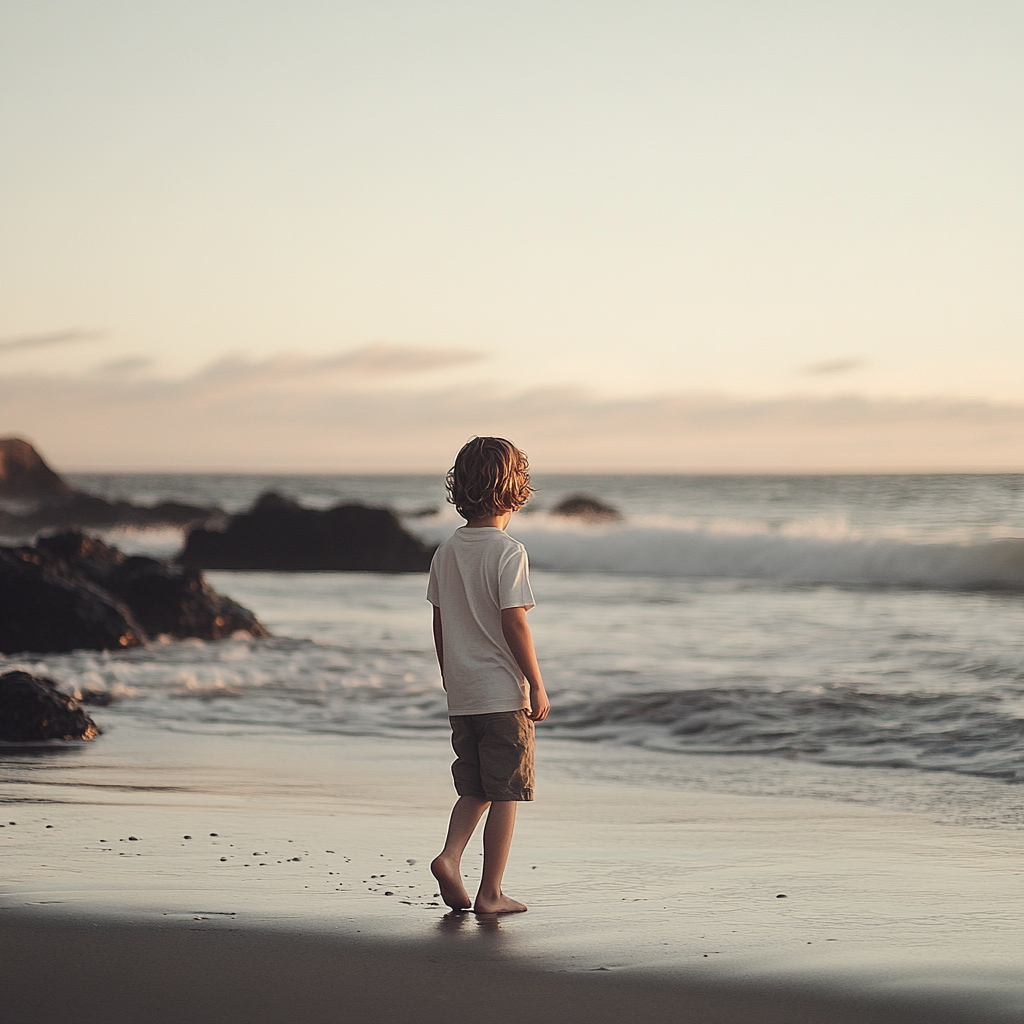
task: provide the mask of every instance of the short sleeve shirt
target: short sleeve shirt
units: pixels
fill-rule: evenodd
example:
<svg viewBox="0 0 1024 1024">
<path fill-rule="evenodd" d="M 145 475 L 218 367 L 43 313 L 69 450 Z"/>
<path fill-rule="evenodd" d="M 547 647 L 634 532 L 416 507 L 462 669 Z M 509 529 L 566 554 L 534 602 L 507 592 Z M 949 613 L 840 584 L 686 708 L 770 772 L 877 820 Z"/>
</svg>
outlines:
<svg viewBox="0 0 1024 1024">
<path fill-rule="evenodd" d="M 437 548 L 431 566 L 426 599 L 441 610 L 444 674 L 450 715 L 470 715 L 519 710 L 529 705 L 529 688 L 502 634 L 501 610 L 535 605 L 530 583 L 527 553 L 522 545 L 497 527 L 462 528 Z"/>
</svg>

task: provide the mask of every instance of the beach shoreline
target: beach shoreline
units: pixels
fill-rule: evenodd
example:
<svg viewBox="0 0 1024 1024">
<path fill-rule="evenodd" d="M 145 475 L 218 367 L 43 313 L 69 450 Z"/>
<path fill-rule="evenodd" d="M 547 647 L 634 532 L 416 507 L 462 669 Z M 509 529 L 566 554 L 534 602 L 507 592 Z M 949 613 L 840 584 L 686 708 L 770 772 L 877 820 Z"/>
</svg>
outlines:
<svg viewBox="0 0 1024 1024">
<path fill-rule="evenodd" d="M 536 1020 L 622 1020 L 623 1007 L 651 995 L 643 1020 L 682 1020 L 680 1005 L 692 1007 L 695 1020 L 999 1021 L 1020 1019 L 1024 989 L 1016 953 L 1024 944 L 1024 897 L 1019 893 L 1021 834 L 937 824 L 926 816 L 828 800 L 647 787 L 597 776 L 603 753 L 585 744 L 546 741 L 539 800 L 521 813 L 506 889 L 532 906 L 529 914 L 496 920 L 446 913 L 425 868 L 441 839 L 451 796 L 447 744 L 441 739 L 176 732 L 122 722 L 96 744 L 44 756 L 4 751 L 2 845 L 6 876 L 0 891 L 3 985 L 12 1024 L 37 1020 L 175 1019 L 139 1009 L 142 998 L 166 1008 L 188 995 L 210 1020 L 443 1020 L 446 993 L 474 990 L 539 992 L 528 1013 Z M 521 1012 L 512 996 L 498 998 L 480 1019 L 501 1021 Z M 108 993 L 92 1018 L 78 1000 L 92 985 Z M 464 865 L 471 886 L 480 860 L 474 842 Z M 381 997 L 368 1002 L 359 979 L 372 977 Z M 281 965 L 308 961 L 320 965 L 312 976 Z M 224 1004 L 216 978 L 237 996 L 232 1008 Z M 328 969 L 338 962 L 361 965 L 355 975 Z M 280 995 L 253 1000 L 272 979 Z M 328 1014 L 327 994 L 349 1008 Z M 76 1001 L 74 1014 L 58 1012 L 60 999 Z"/>
</svg>

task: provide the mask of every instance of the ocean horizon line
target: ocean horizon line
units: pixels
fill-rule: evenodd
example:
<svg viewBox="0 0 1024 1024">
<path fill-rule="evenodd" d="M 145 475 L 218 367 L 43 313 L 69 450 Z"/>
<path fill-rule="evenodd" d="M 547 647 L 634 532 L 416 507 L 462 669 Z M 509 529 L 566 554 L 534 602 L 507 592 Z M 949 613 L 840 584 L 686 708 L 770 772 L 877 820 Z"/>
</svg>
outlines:
<svg viewBox="0 0 1024 1024">
<path fill-rule="evenodd" d="M 706 477 L 798 477 L 963 476 L 1009 476 L 1024 475 L 1024 464 L 1016 466 L 982 466 L 834 467 L 778 467 L 722 468 L 692 467 L 688 468 L 608 467 L 595 468 L 579 467 L 531 467 L 533 475 L 585 476 Z M 79 475 L 169 475 L 268 476 L 444 476 L 449 467 L 415 468 L 346 467 L 341 468 L 289 466 L 251 467 L 111 466 L 90 466 L 62 465 L 60 472 Z"/>
</svg>

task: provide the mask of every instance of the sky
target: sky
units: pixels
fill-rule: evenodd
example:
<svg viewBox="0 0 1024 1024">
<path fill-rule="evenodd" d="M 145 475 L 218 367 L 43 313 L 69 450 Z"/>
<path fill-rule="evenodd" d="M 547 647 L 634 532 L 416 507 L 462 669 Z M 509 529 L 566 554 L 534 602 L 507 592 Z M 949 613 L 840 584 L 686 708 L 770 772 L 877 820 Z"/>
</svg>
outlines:
<svg viewBox="0 0 1024 1024">
<path fill-rule="evenodd" d="M 417 2 L 0 0 L 0 433 L 29 437 L 62 469 L 439 470 L 470 434 L 510 433 L 543 469 L 704 471 L 1024 468 L 1024 5 L 1006 0 L 645 0 Z"/>
</svg>

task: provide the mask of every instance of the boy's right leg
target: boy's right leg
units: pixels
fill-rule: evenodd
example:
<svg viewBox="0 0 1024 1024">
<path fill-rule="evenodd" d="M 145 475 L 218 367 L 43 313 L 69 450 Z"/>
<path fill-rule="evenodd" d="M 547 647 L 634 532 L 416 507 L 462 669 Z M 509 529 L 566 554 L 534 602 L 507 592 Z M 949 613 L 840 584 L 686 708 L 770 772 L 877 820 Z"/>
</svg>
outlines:
<svg viewBox="0 0 1024 1024">
<path fill-rule="evenodd" d="M 474 906 L 475 912 L 487 914 L 524 912 L 528 909 L 525 905 L 505 895 L 501 888 L 502 878 L 510 850 L 518 805 L 516 801 L 502 801 L 494 800 L 491 805 L 484 831 L 484 859 L 482 879 Z"/>
<path fill-rule="evenodd" d="M 454 910 L 469 910 L 472 904 L 461 877 L 461 857 L 482 816 L 491 803 L 485 799 L 464 795 L 459 797 L 452 811 L 444 849 L 431 863 L 430 870 L 438 882 L 443 901 Z"/>
</svg>

